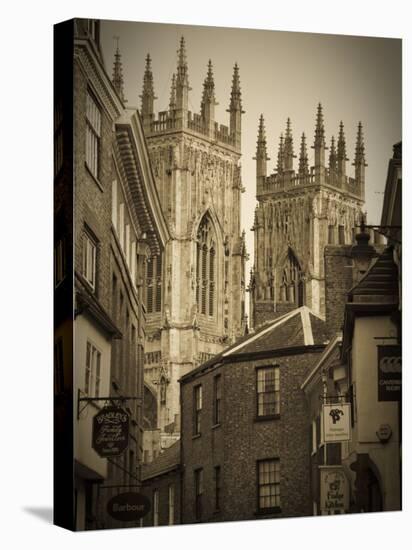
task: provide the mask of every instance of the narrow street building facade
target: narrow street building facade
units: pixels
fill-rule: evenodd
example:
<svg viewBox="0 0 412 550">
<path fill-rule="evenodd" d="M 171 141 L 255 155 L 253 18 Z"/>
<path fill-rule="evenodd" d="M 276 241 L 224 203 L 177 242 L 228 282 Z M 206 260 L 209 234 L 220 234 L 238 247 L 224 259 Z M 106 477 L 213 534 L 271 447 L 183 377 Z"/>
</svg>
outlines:
<svg viewBox="0 0 412 550">
<path fill-rule="evenodd" d="M 98 21 L 75 19 L 74 24 L 74 179 L 75 183 L 74 256 L 75 303 L 74 323 L 75 467 L 75 529 L 121 527 L 125 525 L 108 516 L 106 502 L 124 486 L 136 492 L 140 485 L 140 467 L 143 449 L 143 375 L 145 310 L 143 289 L 147 258 L 162 251 L 168 236 L 152 174 L 140 119 L 138 112 L 125 108 L 123 93 L 111 81 L 106 72 L 100 50 Z M 103 459 L 94 448 L 93 419 L 108 403 L 118 406 L 129 415 L 130 425 L 127 449 L 118 456 Z M 117 53 L 115 65 L 121 62 Z"/>
<path fill-rule="evenodd" d="M 304 306 L 269 323 L 181 379 L 182 419 L 182 523 L 240 520 L 310 515 L 312 511 L 308 470 L 310 453 L 307 425 L 308 407 L 301 385 L 319 355 L 325 348 L 326 334 L 324 321 Z"/>
<path fill-rule="evenodd" d="M 389 162 L 381 223 L 374 231 L 386 236 L 389 242 L 386 246 L 379 244 L 371 245 L 370 231 L 362 224 L 353 247 L 326 247 L 325 252 L 326 294 L 327 305 L 326 320 L 330 334 L 338 330 L 302 386 L 308 398 L 310 413 L 310 427 L 312 443 L 311 471 L 313 507 L 316 514 L 389 511 L 402 510 L 402 466 L 401 462 L 402 432 L 401 418 L 402 412 L 401 292 L 400 260 L 401 256 L 401 203 L 402 143 L 394 145 L 394 156 Z M 348 435 L 339 443 L 329 443 L 325 440 L 323 406 L 327 402 L 342 412 L 346 403 L 349 409 Z M 322 486 L 327 474 L 339 488 L 339 499 L 322 498 Z"/>
</svg>

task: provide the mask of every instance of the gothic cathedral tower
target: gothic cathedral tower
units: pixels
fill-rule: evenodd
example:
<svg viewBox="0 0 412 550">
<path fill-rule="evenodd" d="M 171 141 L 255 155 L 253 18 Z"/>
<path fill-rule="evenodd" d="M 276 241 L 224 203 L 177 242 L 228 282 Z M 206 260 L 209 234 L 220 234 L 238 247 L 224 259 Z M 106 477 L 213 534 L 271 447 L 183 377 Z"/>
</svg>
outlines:
<svg viewBox="0 0 412 550">
<path fill-rule="evenodd" d="M 341 121 L 336 147 L 334 136 L 330 142 L 328 165 L 325 161 L 325 134 L 322 107 L 319 103 L 317 111 L 314 141 L 314 166 L 309 167 L 305 133 L 301 138 L 298 168 L 296 172 L 293 167 L 294 152 L 291 122 L 287 120 L 285 135 L 281 134 L 276 169 L 273 174 L 267 176 L 267 150 L 263 116 L 260 117 L 256 156 L 257 204 L 253 229 L 255 237 L 255 254 L 249 289 L 251 294 L 250 305 L 250 322 L 255 328 L 265 322 L 304 304 L 322 316 L 325 312 L 324 247 L 328 244 L 349 244 L 354 241 L 355 226 L 359 225 L 365 196 L 365 158 L 362 126 L 359 122 L 354 159 L 355 177 L 347 177 L 346 172 L 346 145 L 343 125 Z"/>
<path fill-rule="evenodd" d="M 168 434 L 179 433 L 179 378 L 224 348 L 245 330 L 245 290 L 244 267 L 246 256 L 244 236 L 240 231 L 240 203 L 242 188 L 240 173 L 242 105 L 238 67 L 235 63 L 229 105 L 230 127 L 218 124 L 215 120 L 215 87 L 211 60 L 208 64 L 199 115 L 189 111 L 189 79 L 184 37 L 181 38 L 176 71 L 172 78 L 169 109 L 155 115 L 154 106 L 155 97 L 150 55 L 147 56 L 141 99 L 141 114 L 160 200 L 172 237 L 167 245 L 163 256 L 149 258 L 147 269 L 147 336 L 145 350 L 145 380 L 147 391 L 146 408 L 151 399 L 157 414 L 152 414 L 151 425 L 159 428 L 166 442 Z"/>
</svg>

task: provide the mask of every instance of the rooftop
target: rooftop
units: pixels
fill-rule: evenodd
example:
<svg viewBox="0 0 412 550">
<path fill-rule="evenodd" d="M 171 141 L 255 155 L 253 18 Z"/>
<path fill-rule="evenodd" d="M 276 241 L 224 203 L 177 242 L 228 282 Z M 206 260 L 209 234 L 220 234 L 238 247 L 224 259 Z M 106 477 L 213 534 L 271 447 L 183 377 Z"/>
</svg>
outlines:
<svg viewBox="0 0 412 550">
<path fill-rule="evenodd" d="M 142 467 L 142 480 L 145 481 L 145 480 L 159 476 L 169 472 L 179 466 L 180 462 L 180 441 L 177 441 L 154 459 L 151 463 L 145 464 Z"/>
<path fill-rule="evenodd" d="M 328 340 L 325 321 L 306 306 L 302 306 L 274 320 L 267 322 L 256 331 L 241 338 L 237 342 L 198 367 L 181 378 L 183 382 L 202 372 L 211 368 L 216 365 L 242 359 L 246 354 L 263 354 L 276 351 L 277 356 L 295 351 L 297 354 L 302 348 L 314 346 L 323 346 L 327 344 Z"/>
</svg>

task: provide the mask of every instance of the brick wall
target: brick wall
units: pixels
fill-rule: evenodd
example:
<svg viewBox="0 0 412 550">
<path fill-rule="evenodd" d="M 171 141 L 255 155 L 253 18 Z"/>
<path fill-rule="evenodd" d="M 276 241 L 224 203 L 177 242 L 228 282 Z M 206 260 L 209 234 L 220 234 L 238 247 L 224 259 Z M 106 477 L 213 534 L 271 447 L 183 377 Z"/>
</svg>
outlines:
<svg viewBox="0 0 412 550">
<path fill-rule="evenodd" d="M 85 163 L 86 123 L 86 99 L 88 87 L 88 82 L 78 64 L 74 62 L 74 197 L 75 225 L 74 230 L 75 240 L 74 263 L 75 269 L 78 273 L 82 273 L 82 238 L 86 223 L 98 240 L 97 254 L 96 289 L 96 296 L 105 309 L 109 310 L 110 302 L 110 243 L 111 221 L 111 183 L 113 178 L 112 147 L 113 136 L 112 123 L 102 106 L 101 111 L 101 129 L 99 165 L 99 176 L 98 181 L 93 177 Z"/>
<path fill-rule="evenodd" d="M 102 98 L 94 96 L 101 109 L 101 133 L 99 147 L 99 168 L 98 179 L 93 176 L 86 165 L 85 159 L 86 125 L 86 97 L 90 85 L 82 69 L 74 62 L 74 187 L 75 213 L 74 236 L 75 240 L 74 265 L 77 274 L 82 274 L 83 237 L 86 226 L 97 239 L 96 278 L 96 288 L 94 294 L 122 335 L 121 339 L 112 340 L 110 394 L 143 397 L 143 356 L 144 316 L 141 297 L 137 293 L 130 276 L 130 271 L 118 241 L 112 230 L 112 182 L 115 178 L 120 186 L 119 176 L 116 172 L 113 161 L 113 123 L 102 103 Z M 112 459 L 108 464 L 108 475 L 104 482 L 104 486 L 120 486 L 120 488 L 93 487 L 93 508 L 90 512 L 94 519 L 88 526 L 94 528 L 127 527 L 131 526 L 113 519 L 106 512 L 107 501 L 120 491 L 127 491 L 130 486 L 135 488 L 138 483 L 137 466 L 142 456 L 142 402 L 130 400 L 125 403 L 131 418 L 129 448 L 120 456 Z M 120 306 L 120 296 L 122 296 L 122 306 Z M 117 282 L 113 288 L 113 280 Z"/>
<path fill-rule="evenodd" d="M 324 253 L 325 271 L 325 286 L 326 308 L 326 324 L 328 332 L 331 337 L 342 328 L 343 322 L 344 309 L 347 298 L 347 293 L 353 285 L 353 262 L 351 256 L 352 245 L 344 245 L 336 246 L 330 245 L 325 247 Z"/>
<path fill-rule="evenodd" d="M 153 497 L 154 491 L 158 491 L 158 525 L 169 525 L 169 487 L 173 485 L 174 497 L 174 515 L 173 524 L 177 524 L 181 523 L 180 509 L 181 499 L 181 491 L 180 472 L 178 468 L 154 478 L 144 481 L 142 485 L 141 493 L 145 495 L 149 500 L 151 504 L 151 508 L 147 515 L 143 518 L 143 526 L 154 526 Z"/>
<path fill-rule="evenodd" d="M 183 484 L 182 523 L 191 523 L 196 521 L 194 514 L 195 502 L 194 469 L 203 468 L 204 481 L 203 512 L 201 521 L 220 521 L 254 519 L 258 517 L 273 517 L 302 516 L 311 514 L 310 481 L 310 443 L 308 435 L 308 408 L 305 396 L 299 387 L 320 354 L 314 352 L 292 356 L 253 360 L 223 365 L 182 383 L 182 448 Z M 256 460 L 279 458 L 281 477 L 281 513 L 263 516 L 257 515 L 257 481 Z M 280 419 L 256 420 L 256 367 L 271 364 L 280 365 Z M 202 383 L 203 399 L 201 435 L 193 437 L 192 426 L 193 386 Z M 213 376 L 222 374 L 222 421 L 220 426 L 213 427 Z M 221 508 L 218 513 L 214 508 L 214 466 L 221 466 Z"/>
</svg>

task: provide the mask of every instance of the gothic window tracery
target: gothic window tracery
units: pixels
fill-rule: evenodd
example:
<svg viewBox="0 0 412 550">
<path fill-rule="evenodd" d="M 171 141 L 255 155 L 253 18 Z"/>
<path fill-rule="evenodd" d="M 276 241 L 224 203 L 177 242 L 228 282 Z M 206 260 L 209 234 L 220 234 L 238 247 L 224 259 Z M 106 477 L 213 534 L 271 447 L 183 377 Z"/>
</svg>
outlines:
<svg viewBox="0 0 412 550">
<path fill-rule="evenodd" d="M 146 294 L 146 304 L 148 313 L 161 312 L 162 296 L 162 258 L 160 255 L 148 258 L 147 262 L 146 283 L 147 287 Z"/>
<path fill-rule="evenodd" d="M 216 242 L 213 228 L 209 217 L 206 215 L 201 221 L 197 235 L 197 266 L 196 297 L 199 313 L 213 317 L 215 313 L 215 294 L 216 272 Z"/>
<path fill-rule="evenodd" d="M 285 265 L 282 274 L 279 295 L 279 300 L 282 302 L 290 302 L 295 303 L 298 307 L 302 306 L 304 301 L 303 290 L 302 271 L 299 262 L 290 248 L 289 249 Z"/>
</svg>

